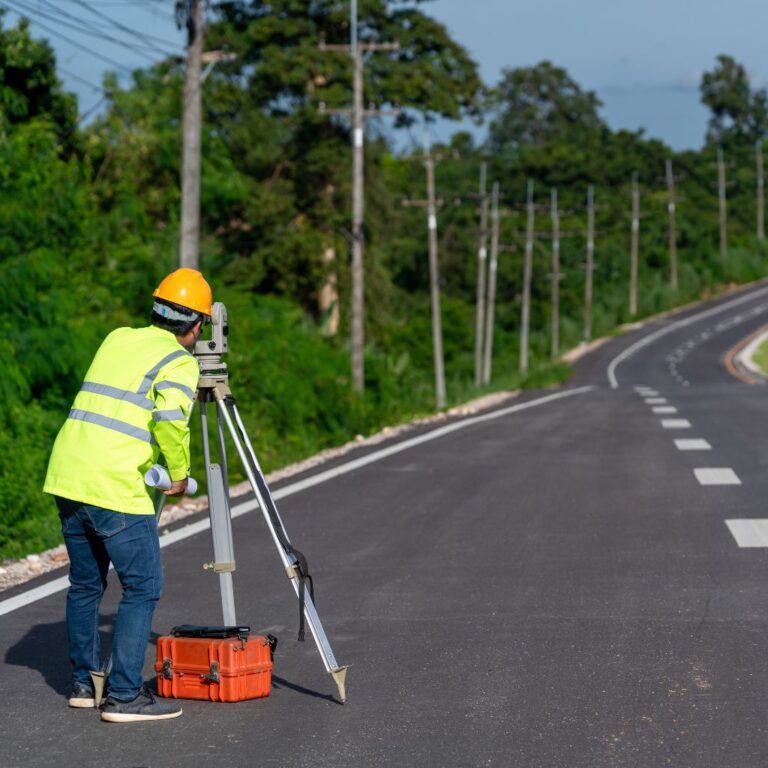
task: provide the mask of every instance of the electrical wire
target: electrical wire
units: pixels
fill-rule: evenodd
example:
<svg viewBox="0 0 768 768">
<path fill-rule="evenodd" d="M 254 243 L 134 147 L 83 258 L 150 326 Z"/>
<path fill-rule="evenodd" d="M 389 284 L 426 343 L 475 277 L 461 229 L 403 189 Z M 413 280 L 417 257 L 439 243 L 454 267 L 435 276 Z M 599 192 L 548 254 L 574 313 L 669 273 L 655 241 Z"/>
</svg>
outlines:
<svg viewBox="0 0 768 768">
<path fill-rule="evenodd" d="M 92 7 L 92 3 L 86 2 L 86 0 L 72 0 L 73 2 L 91 12 L 92 14 L 104 19 L 112 26 L 144 42 L 152 39 L 164 45 L 168 45 L 173 47 L 178 44 L 147 34 L 141 33 L 113 19 L 106 14 Z"/>
<path fill-rule="evenodd" d="M 78 126 L 86 119 L 98 109 L 107 98 L 107 94 L 105 92 L 98 101 L 93 105 L 85 112 L 80 115 L 77 120 L 75 125 Z"/>
<path fill-rule="evenodd" d="M 52 8 L 58 15 L 54 15 L 39 8 L 34 8 L 19 0 L 9 0 L 21 8 L 25 15 L 35 14 L 79 33 L 85 35 L 112 42 L 154 62 L 156 57 L 145 51 L 141 50 L 134 45 L 107 34 L 104 30 L 86 22 L 86 27 L 82 26 L 83 20 L 57 8 Z M 159 52 L 166 56 L 177 55 L 146 45 L 143 46 Z M 66 20 L 62 16 L 77 20 L 77 24 Z M 44 0 L 46 7 L 50 8 L 50 4 Z"/>
<path fill-rule="evenodd" d="M 102 7 L 141 7 L 147 5 L 152 5 L 152 3 L 141 2 L 141 0 L 91 0 L 91 5 Z M 77 0 L 59 0 L 59 2 L 66 2 L 73 3 Z M 160 0 L 160 2 L 164 2 L 164 0 Z"/>
<path fill-rule="evenodd" d="M 125 72 L 129 73 L 133 72 L 131 68 L 113 59 L 90 48 L 37 20 L 34 21 L 40 28 L 57 37 L 67 42 L 80 50 L 105 62 Z M 11 4 L 11 0 L 0 0 L 0 6 L 18 15 L 25 16 L 25 13 L 21 12 Z"/>
<path fill-rule="evenodd" d="M 96 92 L 102 92 L 103 88 L 97 85 L 75 73 L 67 69 L 57 65 L 57 72 L 61 73 L 72 79 L 76 80 L 89 87 Z"/>
</svg>

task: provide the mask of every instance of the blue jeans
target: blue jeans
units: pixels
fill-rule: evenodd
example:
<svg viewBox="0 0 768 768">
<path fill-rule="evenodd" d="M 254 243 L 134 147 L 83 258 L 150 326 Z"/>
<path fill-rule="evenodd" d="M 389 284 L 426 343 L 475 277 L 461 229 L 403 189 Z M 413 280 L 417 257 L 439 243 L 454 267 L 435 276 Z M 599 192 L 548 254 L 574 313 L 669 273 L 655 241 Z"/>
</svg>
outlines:
<svg viewBox="0 0 768 768">
<path fill-rule="evenodd" d="M 72 500 L 55 497 L 70 562 L 70 586 L 67 597 L 66 614 L 70 660 L 75 681 L 91 687 L 90 671 L 102 669 L 99 630 L 99 606 L 106 587 L 109 564 L 113 564 L 122 587 L 122 598 L 118 607 L 111 652 L 111 666 L 108 683 L 108 696 L 126 702 L 135 698 L 143 683 L 142 671 L 154 610 L 162 591 L 163 577 L 156 520 L 155 516 L 126 514 Z"/>
</svg>

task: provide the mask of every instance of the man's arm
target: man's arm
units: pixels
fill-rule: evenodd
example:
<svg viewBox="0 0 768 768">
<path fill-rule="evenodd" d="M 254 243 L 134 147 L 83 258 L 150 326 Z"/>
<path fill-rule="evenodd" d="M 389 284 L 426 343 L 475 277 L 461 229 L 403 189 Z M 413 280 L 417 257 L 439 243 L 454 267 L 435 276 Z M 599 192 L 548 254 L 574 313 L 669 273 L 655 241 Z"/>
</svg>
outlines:
<svg viewBox="0 0 768 768">
<path fill-rule="evenodd" d="M 155 438 L 166 461 L 172 485 L 165 495 L 178 495 L 186 490 L 188 477 L 190 472 L 190 434 L 188 425 L 189 417 L 199 377 L 199 371 L 196 359 L 189 357 L 184 357 L 173 363 L 160 373 L 154 385 L 155 405 L 152 415 Z"/>
</svg>

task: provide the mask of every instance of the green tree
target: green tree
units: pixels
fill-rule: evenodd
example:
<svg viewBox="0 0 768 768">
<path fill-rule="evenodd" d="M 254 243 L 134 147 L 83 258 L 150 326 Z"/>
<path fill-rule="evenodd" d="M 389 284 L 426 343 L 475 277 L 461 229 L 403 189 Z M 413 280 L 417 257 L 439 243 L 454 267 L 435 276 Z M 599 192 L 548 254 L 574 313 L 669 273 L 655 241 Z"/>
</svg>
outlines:
<svg viewBox="0 0 768 768">
<path fill-rule="evenodd" d="M 0 29 L 0 92 L 1 126 L 4 131 L 12 130 L 14 126 L 42 117 L 48 119 L 54 127 L 59 139 L 67 142 L 67 146 L 71 149 L 77 114 L 77 101 L 74 95 L 63 91 L 56 73 L 55 55 L 51 47 L 46 41 L 34 40 L 30 35 L 28 19 L 22 17 L 17 26 Z M 6 12 L 0 8 L 0 24 Z"/>
<path fill-rule="evenodd" d="M 496 118 L 490 123 L 489 148 L 494 153 L 510 153 L 527 146 L 540 146 L 557 142 L 576 144 L 593 139 L 605 132 L 606 126 L 598 114 L 601 103 L 593 92 L 584 90 L 563 70 L 546 60 L 533 67 L 504 70 L 501 81 L 494 91 L 494 102 L 496 106 Z"/>
<path fill-rule="evenodd" d="M 768 96 L 764 89 L 752 90 L 746 69 L 731 56 L 719 55 L 714 69 L 703 74 L 700 87 L 702 103 L 710 109 L 711 113 L 708 125 L 707 140 L 711 144 L 727 146 L 737 144 L 751 144 L 765 137 L 768 127 Z"/>
<path fill-rule="evenodd" d="M 325 0 L 309 3 L 297 0 L 247 2 L 221 2 L 215 7 L 219 21 L 211 26 L 209 40 L 212 47 L 227 47 L 238 55 L 236 62 L 217 69 L 213 74 L 210 103 L 219 129 L 226 139 L 239 170 L 259 185 L 253 196 L 236 210 L 239 229 L 224 231 L 227 252 L 235 257 L 227 268 L 233 281 L 248 281 L 254 290 L 285 293 L 299 300 L 305 308 L 316 311 L 316 294 L 329 268 L 319 256 L 329 249 L 344 254 L 348 242 L 351 172 L 349 119 L 324 116 L 318 108 L 321 101 L 333 108 L 349 108 L 351 101 L 352 64 L 348 53 L 320 51 L 320 42 L 349 43 L 349 4 Z M 461 46 L 452 40 L 443 26 L 416 10 L 387 0 L 363 0 L 359 8 L 361 42 L 400 41 L 400 51 L 372 53 L 366 62 L 365 100 L 384 107 L 402 106 L 399 124 L 411 123 L 417 114 L 430 113 L 451 117 L 477 112 L 483 87 L 473 62 Z M 376 186 L 378 145 L 370 139 L 367 146 L 367 192 Z M 375 266 L 367 288 L 379 292 L 386 289 L 385 280 L 375 280 Z M 330 269 L 339 270 L 342 290 L 345 277 L 341 259 Z M 368 221 L 370 239 L 377 225 Z"/>
</svg>

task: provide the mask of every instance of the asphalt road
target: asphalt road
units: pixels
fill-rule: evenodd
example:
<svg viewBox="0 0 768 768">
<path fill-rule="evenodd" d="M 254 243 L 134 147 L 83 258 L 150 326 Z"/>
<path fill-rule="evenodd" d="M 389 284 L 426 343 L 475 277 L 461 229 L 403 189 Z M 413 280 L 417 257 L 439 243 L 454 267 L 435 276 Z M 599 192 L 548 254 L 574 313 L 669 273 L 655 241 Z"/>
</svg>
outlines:
<svg viewBox="0 0 768 768">
<path fill-rule="evenodd" d="M 722 358 L 737 343 L 768 321 L 768 282 L 691 309 L 611 340 L 577 363 L 572 381 L 559 392 L 529 392 L 485 420 L 458 420 L 454 430 L 405 446 L 412 434 L 391 441 L 403 448 L 277 502 L 293 542 L 308 555 L 316 581 L 318 608 L 339 663 L 350 664 L 347 705 L 340 705 L 313 643 L 296 643 L 297 604 L 259 514 L 248 513 L 234 520 L 238 620 L 279 636 L 271 697 L 233 705 L 185 701 L 183 718 L 159 723 L 119 725 L 100 723 L 97 712 L 69 710 L 63 590 L 0 616 L 3 705 L 0 709 L 0 766 L 150 768 L 169 766 L 512 766 L 526 768 L 629 766 L 764 766 L 768 760 L 768 536 L 760 537 L 768 492 L 768 388 L 747 384 L 728 373 Z M 210 559 L 210 535 L 205 531 L 165 548 L 166 590 L 153 622 L 159 634 L 180 623 L 220 623 L 217 579 L 200 565 Z M 119 591 L 112 585 L 104 604 L 103 628 L 108 634 Z M 61 575 L 51 574 L 0 596 L 2 603 Z M 708 450 L 680 450 L 675 440 L 706 440 Z M 379 446 L 336 461 L 335 468 L 380 450 Z M 689 426 L 663 426 L 666 419 L 687 421 Z M 147 675 L 154 657 L 154 645 L 147 652 Z"/>
</svg>

